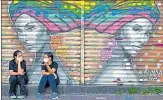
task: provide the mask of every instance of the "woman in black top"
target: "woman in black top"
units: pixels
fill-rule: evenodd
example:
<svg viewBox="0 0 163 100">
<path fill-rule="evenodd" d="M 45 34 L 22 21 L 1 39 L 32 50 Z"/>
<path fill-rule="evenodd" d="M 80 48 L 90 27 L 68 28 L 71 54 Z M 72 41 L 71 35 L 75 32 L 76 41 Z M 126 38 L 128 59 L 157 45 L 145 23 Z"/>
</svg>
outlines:
<svg viewBox="0 0 163 100">
<path fill-rule="evenodd" d="M 53 54 L 50 52 L 48 52 L 44 54 L 44 63 L 43 61 L 41 68 L 43 77 L 42 75 L 42 77 L 39 84 L 37 98 L 41 99 L 42 97 L 43 99 L 43 94 L 42 96 L 43 90 L 47 84 L 51 84 L 50 85 L 52 89 L 52 94 L 50 98 L 53 99 L 59 98 L 58 97 L 56 92 L 56 88 L 59 83 L 59 78 L 57 73 L 58 65 L 57 63 L 53 61 Z"/>
<path fill-rule="evenodd" d="M 14 52 L 13 57 L 14 59 L 9 62 L 9 72 L 10 76 L 9 80 L 10 86 L 9 94 L 10 98 L 14 99 L 17 98 L 24 98 L 26 95 L 25 84 L 25 80 L 24 78 L 26 70 L 26 63 L 24 59 L 23 61 L 23 56 L 21 51 L 18 50 Z M 16 85 L 19 85 L 20 87 L 20 96 L 16 97 Z"/>
</svg>

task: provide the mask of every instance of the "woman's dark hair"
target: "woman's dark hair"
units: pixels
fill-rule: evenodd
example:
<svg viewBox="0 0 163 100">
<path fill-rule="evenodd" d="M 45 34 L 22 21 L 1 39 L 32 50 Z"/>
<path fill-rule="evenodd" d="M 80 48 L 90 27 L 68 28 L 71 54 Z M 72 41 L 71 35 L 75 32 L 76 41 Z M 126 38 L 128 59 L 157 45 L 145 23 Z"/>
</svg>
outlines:
<svg viewBox="0 0 163 100">
<path fill-rule="evenodd" d="M 13 56 L 14 60 L 16 55 L 17 57 L 18 53 L 23 53 L 19 50 L 17 50 L 13 53 Z"/>
<path fill-rule="evenodd" d="M 53 54 L 50 52 L 46 52 L 45 54 L 49 56 L 47 57 L 51 57 L 51 61 L 53 61 Z"/>
</svg>

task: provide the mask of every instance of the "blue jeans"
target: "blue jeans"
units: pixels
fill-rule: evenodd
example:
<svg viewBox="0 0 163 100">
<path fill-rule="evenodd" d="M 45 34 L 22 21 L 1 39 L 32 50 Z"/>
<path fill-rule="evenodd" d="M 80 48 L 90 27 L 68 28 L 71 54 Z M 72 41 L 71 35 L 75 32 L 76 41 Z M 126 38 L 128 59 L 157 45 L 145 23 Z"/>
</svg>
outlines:
<svg viewBox="0 0 163 100">
<path fill-rule="evenodd" d="M 47 82 L 49 82 L 50 86 L 51 86 L 53 94 L 55 92 L 56 94 L 56 88 L 57 84 L 56 86 L 56 81 L 53 74 L 48 74 L 50 75 L 43 75 L 40 81 L 38 89 L 38 93 L 42 93 L 44 89 Z"/>
</svg>

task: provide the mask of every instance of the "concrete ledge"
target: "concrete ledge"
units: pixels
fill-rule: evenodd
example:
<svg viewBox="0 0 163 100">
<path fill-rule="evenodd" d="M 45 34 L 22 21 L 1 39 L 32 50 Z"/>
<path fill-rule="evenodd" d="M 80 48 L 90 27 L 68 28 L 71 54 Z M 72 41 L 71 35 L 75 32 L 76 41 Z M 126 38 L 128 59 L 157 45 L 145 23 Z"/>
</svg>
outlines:
<svg viewBox="0 0 163 100">
<path fill-rule="evenodd" d="M 163 100 L 163 96 L 151 96 L 135 95 L 123 95 L 107 94 L 95 94 L 97 95 L 92 94 L 89 94 L 85 95 L 59 95 L 59 99 L 55 99 L 58 100 Z M 35 97 L 31 97 L 28 96 L 22 100 L 39 100 L 34 96 Z M 14 100 L 12 99 L 11 99 L 8 97 L 3 97 L 2 100 Z M 49 99 L 49 98 L 47 95 L 44 100 L 51 100 L 53 99 Z M 16 100 L 21 100 L 19 99 L 14 99 Z"/>
<path fill-rule="evenodd" d="M 132 87 L 138 88 L 143 90 L 144 89 L 148 88 L 149 86 L 97 86 L 96 84 L 96 86 L 86 85 L 82 86 L 84 85 L 59 85 L 57 88 L 57 93 L 60 94 L 64 95 L 73 94 L 116 94 L 114 93 L 120 90 L 127 94 L 128 93 L 128 89 Z M 34 96 L 38 93 L 37 92 L 38 85 L 34 84 L 31 84 L 26 86 L 28 91 L 28 96 Z M 9 84 L 2 84 L 2 95 L 3 97 L 8 96 L 9 86 Z M 51 92 L 51 88 L 49 87 L 45 92 L 45 94 L 50 94 Z M 151 87 L 155 88 L 157 86 L 150 86 Z M 17 93 L 19 94 L 18 91 Z"/>
</svg>

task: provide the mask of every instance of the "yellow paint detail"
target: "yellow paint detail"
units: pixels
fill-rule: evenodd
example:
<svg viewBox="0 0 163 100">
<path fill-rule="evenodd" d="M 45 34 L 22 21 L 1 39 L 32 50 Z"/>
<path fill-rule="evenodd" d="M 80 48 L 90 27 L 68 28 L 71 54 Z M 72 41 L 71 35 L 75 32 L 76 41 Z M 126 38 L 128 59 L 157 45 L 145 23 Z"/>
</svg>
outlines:
<svg viewBox="0 0 163 100">
<path fill-rule="evenodd" d="M 71 6 L 71 9 L 75 9 L 75 7 L 73 6 Z"/>
<path fill-rule="evenodd" d="M 67 8 L 67 5 L 64 5 L 64 8 Z"/>
<path fill-rule="evenodd" d="M 96 6 L 96 3 L 94 2 L 89 5 L 93 6 Z"/>
<path fill-rule="evenodd" d="M 13 1 L 15 5 L 16 4 L 20 1 L 18 0 L 15 0 Z"/>
<path fill-rule="evenodd" d="M 124 2 L 124 0 L 116 0 L 116 4 L 118 4 Z"/>
<path fill-rule="evenodd" d="M 153 8 L 155 5 L 155 3 L 150 4 L 152 5 Z"/>
<path fill-rule="evenodd" d="M 141 3 L 137 3 L 137 5 L 141 6 L 143 4 Z"/>
</svg>

